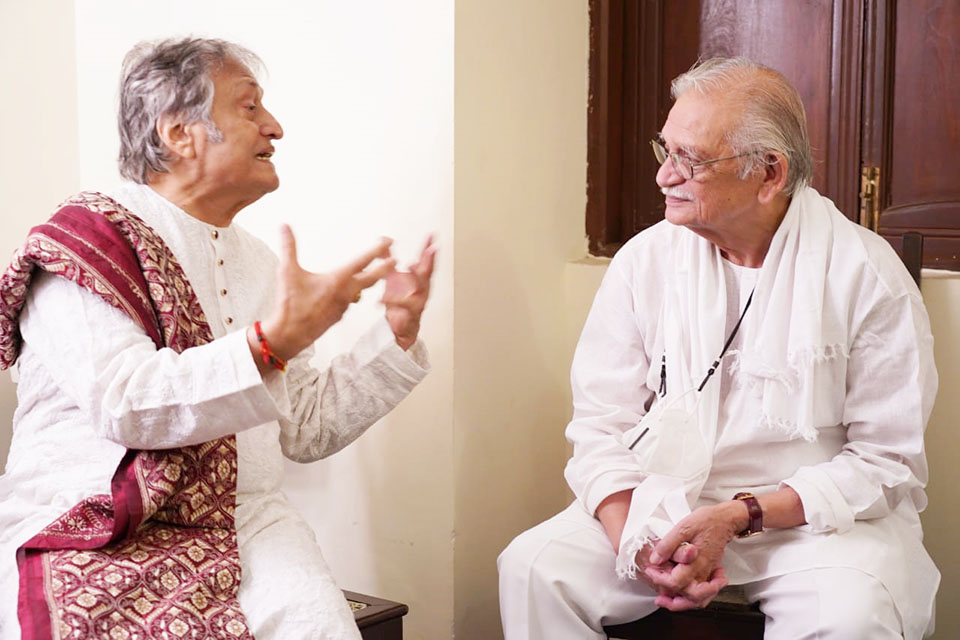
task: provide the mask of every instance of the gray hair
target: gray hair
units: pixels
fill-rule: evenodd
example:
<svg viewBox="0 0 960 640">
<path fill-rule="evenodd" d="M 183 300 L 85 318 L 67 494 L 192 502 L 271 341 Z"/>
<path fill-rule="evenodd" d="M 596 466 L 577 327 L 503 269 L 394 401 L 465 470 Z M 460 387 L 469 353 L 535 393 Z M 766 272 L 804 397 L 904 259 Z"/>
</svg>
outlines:
<svg viewBox="0 0 960 640">
<path fill-rule="evenodd" d="M 714 58 L 695 64 L 690 70 L 672 80 L 671 93 L 675 100 L 691 89 L 701 95 L 723 92 L 724 99 L 741 108 L 740 122 L 724 136 L 734 155 L 744 154 L 741 163 L 740 177 L 745 178 L 768 162 L 764 157 L 771 152 L 783 154 L 787 158 L 788 170 L 784 190 L 787 195 L 792 195 L 812 182 L 813 158 L 806 127 L 806 117 L 803 104 L 797 91 L 781 73 L 743 57 L 728 58 Z"/>
<path fill-rule="evenodd" d="M 204 124 L 209 140 L 221 143 L 222 135 L 212 120 L 211 113 L 214 96 L 213 74 L 232 59 L 256 73 L 264 67 L 260 58 L 244 47 L 218 39 L 184 38 L 139 43 L 125 56 L 121 78 L 118 122 L 120 138 L 119 169 L 123 177 L 142 184 L 147 182 L 151 173 L 168 173 L 170 157 L 156 130 L 156 124 L 162 116 L 175 116 L 186 126 L 199 122 Z"/>
</svg>

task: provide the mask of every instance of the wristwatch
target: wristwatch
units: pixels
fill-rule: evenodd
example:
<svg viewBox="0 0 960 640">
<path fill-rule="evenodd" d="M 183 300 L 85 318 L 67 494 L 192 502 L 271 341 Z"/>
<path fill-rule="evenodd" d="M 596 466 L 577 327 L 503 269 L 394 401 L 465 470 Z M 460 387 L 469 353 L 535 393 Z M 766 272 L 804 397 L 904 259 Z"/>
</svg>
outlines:
<svg viewBox="0 0 960 640">
<path fill-rule="evenodd" d="M 735 500 L 739 500 L 744 502 L 748 510 L 749 522 L 748 527 L 737 534 L 737 537 L 742 538 L 753 536 L 763 532 L 763 517 L 762 510 L 757 499 L 753 494 L 745 492 L 739 492 L 734 497 Z"/>
</svg>

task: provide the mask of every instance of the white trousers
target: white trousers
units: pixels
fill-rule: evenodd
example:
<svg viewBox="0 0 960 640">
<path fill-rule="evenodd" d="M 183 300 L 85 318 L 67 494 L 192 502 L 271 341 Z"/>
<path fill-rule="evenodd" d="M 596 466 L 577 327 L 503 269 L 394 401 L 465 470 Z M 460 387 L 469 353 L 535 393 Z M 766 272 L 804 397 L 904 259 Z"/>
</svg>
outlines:
<svg viewBox="0 0 960 640">
<path fill-rule="evenodd" d="M 238 596 L 242 610 L 256 640 L 362 640 L 352 613 L 323 557 L 312 530 L 278 494 L 271 494 L 238 508 L 237 526 L 242 575 Z"/>
<path fill-rule="evenodd" d="M 615 554 L 599 521 L 586 512 L 577 501 L 566 510 L 518 536 L 498 558 L 500 581 L 500 607 L 505 640 L 607 640 L 601 627 L 635 620 L 654 612 L 654 591 L 640 580 L 618 580 L 615 571 Z M 880 582 L 865 573 L 853 569 L 832 568 L 808 570 L 742 585 L 748 598 L 759 603 L 766 617 L 765 640 L 877 640 L 902 637 L 901 626 L 892 599 Z"/>
</svg>

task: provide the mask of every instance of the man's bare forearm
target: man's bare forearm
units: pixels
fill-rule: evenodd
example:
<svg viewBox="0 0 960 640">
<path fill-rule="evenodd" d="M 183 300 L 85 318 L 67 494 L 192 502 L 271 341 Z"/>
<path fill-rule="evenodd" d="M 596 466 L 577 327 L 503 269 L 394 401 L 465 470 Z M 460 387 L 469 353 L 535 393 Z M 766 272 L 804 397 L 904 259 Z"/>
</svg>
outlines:
<svg viewBox="0 0 960 640">
<path fill-rule="evenodd" d="M 615 553 L 619 553 L 619 547 L 623 531 L 629 511 L 632 493 L 630 490 L 624 490 L 610 495 L 601 502 L 596 511 L 596 516 L 601 523 L 611 543 Z"/>
</svg>

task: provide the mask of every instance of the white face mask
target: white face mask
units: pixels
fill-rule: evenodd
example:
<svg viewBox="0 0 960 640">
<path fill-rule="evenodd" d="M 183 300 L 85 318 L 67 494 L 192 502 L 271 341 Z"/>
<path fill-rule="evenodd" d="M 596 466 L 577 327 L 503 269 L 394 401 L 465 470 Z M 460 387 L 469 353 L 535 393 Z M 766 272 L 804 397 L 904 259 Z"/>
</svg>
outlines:
<svg viewBox="0 0 960 640">
<path fill-rule="evenodd" d="M 639 466 L 643 472 L 680 479 L 689 488 L 702 484 L 711 470 L 712 458 L 698 426 L 697 408 L 699 404 L 699 393 L 693 407 L 687 410 L 681 400 L 686 393 L 670 401 L 658 401 L 636 426 L 624 433 L 622 443 L 634 451 Z"/>
<path fill-rule="evenodd" d="M 621 440 L 622 444 L 633 451 L 640 471 L 651 476 L 658 476 L 662 479 L 682 483 L 689 503 L 695 501 L 709 474 L 712 466 L 712 453 L 699 429 L 698 409 L 702 391 L 715 372 L 737 333 L 753 298 L 752 291 L 734 328 L 726 341 L 720 354 L 710 367 L 699 386 L 667 400 L 667 360 L 665 352 L 661 359 L 660 384 L 659 396 L 652 407 L 637 425 L 624 433 Z M 688 408 L 685 400 L 689 394 L 694 394 L 693 406 Z"/>
</svg>

